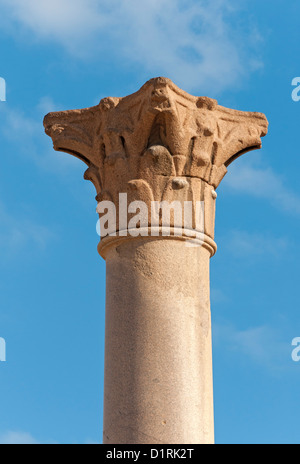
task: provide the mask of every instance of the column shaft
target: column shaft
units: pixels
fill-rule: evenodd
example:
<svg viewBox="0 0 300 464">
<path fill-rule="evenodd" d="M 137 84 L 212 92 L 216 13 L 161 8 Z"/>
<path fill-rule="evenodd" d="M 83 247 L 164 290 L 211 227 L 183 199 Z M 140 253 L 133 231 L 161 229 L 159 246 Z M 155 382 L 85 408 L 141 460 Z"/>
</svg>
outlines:
<svg viewBox="0 0 300 464">
<path fill-rule="evenodd" d="M 186 242 L 174 239 L 139 239 L 120 242 L 117 246 L 111 246 L 106 255 L 107 274 L 106 333 L 104 423 L 104 444 L 179 444 L 214 443 L 213 417 L 211 324 L 209 289 L 209 268 L 210 252 L 204 247 L 187 247 Z"/>
</svg>

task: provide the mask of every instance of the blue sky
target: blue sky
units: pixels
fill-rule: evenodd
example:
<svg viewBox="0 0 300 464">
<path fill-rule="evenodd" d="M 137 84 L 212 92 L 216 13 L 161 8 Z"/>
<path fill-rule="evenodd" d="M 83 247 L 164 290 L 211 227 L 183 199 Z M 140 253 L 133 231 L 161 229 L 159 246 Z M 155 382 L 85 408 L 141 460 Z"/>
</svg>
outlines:
<svg viewBox="0 0 300 464">
<path fill-rule="evenodd" d="M 105 274 L 105 263 L 97 254 L 95 187 L 83 180 L 84 164 L 70 156 L 53 151 L 51 141 L 43 132 L 43 116 L 50 111 L 93 106 L 104 96 L 124 96 L 138 90 L 148 78 L 164 75 L 190 93 L 217 98 L 221 105 L 241 110 L 265 112 L 271 128 L 260 152 L 251 152 L 235 162 L 218 190 L 216 238 L 219 248 L 211 266 L 216 442 L 221 443 L 299 443 L 298 420 L 300 409 L 298 394 L 300 364 L 291 360 L 292 339 L 300 336 L 300 298 L 298 290 L 300 265 L 300 183 L 299 129 L 300 105 L 292 100 L 292 79 L 300 75 L 299 44 L 300 1 L 266 0 L 223 1 L 179 0 L 98 0 L 0 0 L 0 74 L 7 82 L 7 102 L 0 102 L 0 333 L 7 343 L 7 363 L 0 362 L 0 443 L 100 443 L 102 434 Z"/>
</svg>

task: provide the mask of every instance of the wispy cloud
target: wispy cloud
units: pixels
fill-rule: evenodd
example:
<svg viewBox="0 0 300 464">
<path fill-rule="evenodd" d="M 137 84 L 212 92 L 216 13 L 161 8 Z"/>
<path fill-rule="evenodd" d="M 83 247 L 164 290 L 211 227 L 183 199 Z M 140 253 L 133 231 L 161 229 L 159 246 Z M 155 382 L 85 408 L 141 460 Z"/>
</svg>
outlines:
<svg viewBox="0 0 300 464">
<path fill-rule="evenodd" d="M 102 445 L 100 444 L 102 443 L 98 442 L 92 440 L 88 440 L 84 443 L 87 445 Z"/>
<path fill-rule="evenodd" d="M 15 147 L 15 154 L 24 156 L 36 164 L 41 169 L 58 174 L 65 174 L 67 170 L 73 167 L 80 169 L 80 162 L 73 157 L 63 155 L 54 151 L 51 142 L 44 132 L 42 123 L 44 115 L 51 111 L 59 109 L 50 97 L 42 97 L 38 103 L 31 116 L 28 115 L 18 108 L 7 105 L 1 106 L 0 117 L 0 133 L 2 140 L 8 142 L 10 151 Z"/>
<path fill-rule="evenodd" d="M 49 2 L 45 0 L 0 0 L 2 22 L 16 34 L 13 24 L 18 24 L 29 39 L 36 38 L 40 40 L 56 42 L 74 56 L 81 57 L 105 55 L 113 56 L 131 63 L 137 63 L 141 68 L 154 75 L 167 75 L 186 88 L 191 90 L 195 88 L 218 93 L 223 89 L 238 83 L 242 76 L 246 77 L 252 71 L 263 65 L 255 52 L 255 37 L 261 38 L 259 33 L 253 34 L 238 29 L 235 10 L 241 8 L 240 2 L 221 0 L 204 1 L 180 0 L 129 0 L 121 2 L 117 0 L 53 0 Z M 256 25 L 251 25 L 252 31 Z"/>
<path fill-rule="evenodd" d="M 241 160 L 230 166 L 230 171 L 223 181 L 224 188 L 230 189 L 230 190 L 239 194 L 247 194 L 270 201 L 274 206 L 283 211 L 295 214 L 300 214 L 300 197 L 287 186 L 285 180 L 270 167 L 266 166 L 262 166 L 259 160 L 252 161 L 248 159 L 246 160 Z"/>
<path fill-rule="evenodd" d="M 223 290 L 219 288 L 214 287 L 212 288 L 211 289 L 211 301 L 213 305 L 217 305 L 222 304 L 228 302 L 228 297 Z"/>
<path fill-rule="evenodd" d="M 55 233 L 47 227 L 37 223 L 29 219 L 18 210 L 18 214 L 14 214 L 8 211 L 2 202 L 0 202 L 0 221 L 1 225 L 0 236 L 0 246 L 2 259 L 5 255 L 11 257 L 15 255 L 18 255 L 21 250 L 28 246 L 32 249 L 32 247 L 36 247 L 40 250 L 45 249 L 50 240 L 55 239 Z"/>
<path fill-rule="evenodd" d="M 37 440 L 29 433 L 24 432 L 20 431 L 9 431 L 0 435 L 0 445 L 14 445 L 12 444 L 20 445 L 24 444 L 25 445 L 30 445 L 51 444 L 59 444 L 56 442 L 52 442 L 46 441 L 42 443 Z M 89 439 L 85 441 L 84 440 L 84 444 L 89 445 L 100 445 L 100 443 Z"/>
<path fill-rule="evenodd" d="M 247 257 L 256 258 L 261 256 L 265 259 L 267 254 L 269 258 L 271 257 L 282 257 L 282 253 L 288 250 L 290 239 L 283 237 L 277 237 L 271 236 L 265 233 L 251 233 L 246 231 L 236 230 L 232 230 L 228 235 L 226 243 L 234 255 L 242 258 Z"/>
<path fill-rule="evenodd" d="M 37 108 L 38 112 L 42 114 L 43 115 L 45 115 L 50 112 L 54 112 L 59 110 L 60 108 L 56 104 L 51 97 L 47 96 L 43 96 L 38 103 Z"/>
<path fill-rule="evenodd" d="M 29 433 L 19 432 L 8 432 L 0 436 L 0 444 L 9 445 L 14 445 L 12 444 L 21 445 L 39 445 L 38 441 L 33 438 Z"/>
<path fill-rule="evenodd" d="M 291 365 L 291 345 L 290 340 L 284 340 L 282 334 L 276 329 L 267 325 L 240 330 L 229 324 L 214 324 L 214 342 L 216 347 L 222 346 L 222 349 L 247 359 L 260 366 L 267 368 L 272 371 L 284 368 L 289 368 Z"/>
</svg>

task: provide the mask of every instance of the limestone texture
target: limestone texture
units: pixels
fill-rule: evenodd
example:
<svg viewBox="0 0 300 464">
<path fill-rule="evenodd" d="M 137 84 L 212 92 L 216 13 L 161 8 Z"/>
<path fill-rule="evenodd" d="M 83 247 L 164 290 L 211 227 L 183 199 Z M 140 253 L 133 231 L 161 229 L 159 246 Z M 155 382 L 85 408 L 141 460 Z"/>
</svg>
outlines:
<svg viewBox="0 0 300 464">
<path fill-rule="evenodd" d="M 269 124 L 262 113 L 237 111 L 220 106 L 217 101 L 206 97 L 195 97 L 181 90 L 169 79 L 160 77 L 150 80 L 137 92 L 124 98 L 104 98 L 97 107 L 53 113 L 46 116 L 44 122 L 46 133 L 52 138 L 55 150 L 66 152 L 79 158 L 89 166 L 84 177 L 92 181 L 96 189 L 96 201 L 112 201 L 119 212 L 119 193 L 127 193 L 128 203 L 141 200 L 150 207 L 153 201 L 179 202 L 183 205 L 188 201 L 195 207 L 197 200 L 204 203 L 203 246 L 187 246 L 190 239 L 187 234 L 151 237 L 149 216 L 144 219 L 143 228 L 149 229 L 149 236 L 134 236 L 120 234 L 120 228 L 102 239 L 98 248 L 107 265 L 106 329 L 104 414 L 104 444 L 210 444 L 214 442 L 213 395 L 209 263 L 216 250 L 214 239 L 216 190 L 234 160 L 248 151 L 261 148 L 261 138 L 267 134 Z M 177 227 L 172 217 L 171 229 Z M 158 226 L 163 230 L 164 224 Z"/>
</svg>

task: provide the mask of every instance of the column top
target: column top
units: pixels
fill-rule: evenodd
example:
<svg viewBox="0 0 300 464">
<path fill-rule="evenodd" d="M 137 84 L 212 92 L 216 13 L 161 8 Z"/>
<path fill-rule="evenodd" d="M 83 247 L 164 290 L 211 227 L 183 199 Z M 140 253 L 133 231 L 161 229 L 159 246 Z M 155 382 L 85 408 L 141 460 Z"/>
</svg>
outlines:
<svg viewBox="0 0 300 464">
<path fill-rule="evenodd" d="M 51 113 L 44 118 L 45 131 L 52 138 L 55 150 L 70 153 L 85 162 L 88 167 L 84 177 L 92 181 L 96 188 L 98 201 L 109 192 L 109 186 L 113 183 L 119 192 L 125 192 L 128 183 L 137 179 L 143 179 L 146 171 L 151 169 L 154 175 L 173 177 L 180 183 L 180 178 L 198 178 L 216 189 L 227 172 L 228 166 L 237 158 L 248 151 L 261 148 L 261 138 L 267 134 L 269 124 L 263 113 L 238 111 L 220 106 L 216 100 L 206 97 L 193 96 L 180 89 L 169 79 L 160 77 L 149 80 L 138 92 L 123 98 L 110 97 L 102 99 L 98 105 L 90 108 Z"/>
</svg>

